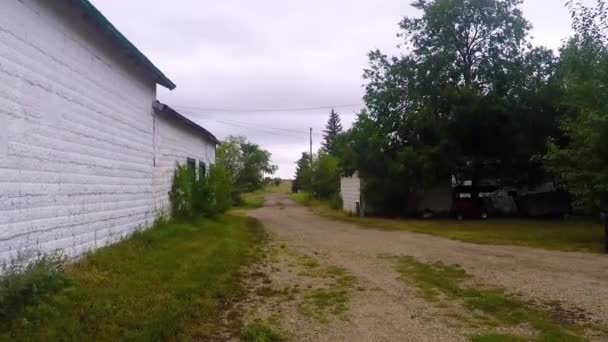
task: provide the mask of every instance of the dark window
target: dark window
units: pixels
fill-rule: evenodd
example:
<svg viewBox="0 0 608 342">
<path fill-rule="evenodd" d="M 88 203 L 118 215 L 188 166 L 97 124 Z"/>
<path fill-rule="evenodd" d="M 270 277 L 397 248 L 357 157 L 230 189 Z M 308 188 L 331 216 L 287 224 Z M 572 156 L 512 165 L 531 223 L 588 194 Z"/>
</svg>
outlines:
<svg viewBox="0 0 608 342">
<path fill-rule="evenodd" d="M 206 164 L 204 162 L 200 161 L 199 162 L 199 178 L 201 178 L 201 179 L 206 176 Z"/>
<path fill-rule="evenodd" d="M 187 165 L 188 171 L 190 174 L 191 180 L 194 182 L 196 179 L 196 162 L 194 159 L 188 158 L 187 158 Z"/>
</svg>

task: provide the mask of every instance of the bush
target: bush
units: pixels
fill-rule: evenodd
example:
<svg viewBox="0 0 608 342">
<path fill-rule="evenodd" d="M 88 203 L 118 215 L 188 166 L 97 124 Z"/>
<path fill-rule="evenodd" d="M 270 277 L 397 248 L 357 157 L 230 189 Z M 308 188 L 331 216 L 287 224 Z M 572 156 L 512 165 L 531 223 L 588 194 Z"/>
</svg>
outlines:
<svg viewBox="0 0 608 342">
<path fill-rule="evenodd" d="M 191 174 L 186 165 L 179 165 L 178 163 L 174 174 L 171 192 L 169 194 L 172 216 L 176 218 L 184 218 L 191 215 L 193 207 L 193 198 L 192 194 L 193 184 Z"/>
<path fill-rule="evenodd" d="M 16 262 L 2 271 L 6 272 L 0 277 L 0 321 L 7 321 L 18 315 L 27 306 L 37 302 L 44 296 L 58 291 L 68 285 L 68 280 L 64 273 L 64 267 L 66 258 L 61 255 L 53 256 L 42 256 L 36 261 L 25 266 L 20 262 Z"/>
<path fill-rule="evenodd" d="M 342 210 L 343 208 L 343 201 L 342 197 L 340 193 L 336 193 L 332 195 L 329 200 L 330 207 L 335 210 Z"/>
<path fill-rule="evenodd" d="M 187 218 L 201 216 L 212 216 L 217 214 L 224 213 L 229 210 L 232 204 L 232 183 L 230 175 L 222 166 L 211 165 L 208 177 L 200 177 L 194 180 L 187 167 L 178 165 L 176 168 L 170 197 L 172 216 L 176 218 Z"/>
<path fill-rule="evenodd" d="M 222 165 L 212 165 L 208 179 L 209 184 L 212 190 L 212 195 L 215 213 L 223 213 L 230 209 L 232 205 L 232 196 L 233 188 L 230 174 Z"/>
</svg>

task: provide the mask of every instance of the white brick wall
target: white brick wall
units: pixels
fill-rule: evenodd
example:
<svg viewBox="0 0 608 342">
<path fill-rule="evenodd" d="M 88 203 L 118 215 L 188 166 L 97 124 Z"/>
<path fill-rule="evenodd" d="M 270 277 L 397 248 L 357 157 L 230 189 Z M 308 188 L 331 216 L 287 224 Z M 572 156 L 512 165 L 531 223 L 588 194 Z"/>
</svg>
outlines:
<svg viewBox="0 0 608 342">
<path fill-rule="evenodd" d="M 341 177 L 341 194 L 343 202 L 343 211 L 350 213 L 356 213 L 356 202 L 361 201 L 361 181 L 359 177 L 357 171 L 350 177 Z M 363 210 L 363 205 L 360 209 Z"/>
<path fill-rule="evenodd" d="M 146 76 L 73 12 L 66 1 L 24 0 L 4 0 L 0 16 L 0 263 L 16 257 L 18 253 L 48 252 L 62 248 L 70 255 L 79 255 L 84 251 L 111 243 L 141 227 L 152 223 L 156 215 L 155 209 L 165 202 L 175 160 L 185 160 L 186 153 L 202 160 L 214 160 L 214 151 L 201 152 L 198 139 L 166 123 L 159 124 L 157 150 L 160 166 L 154 167 L 153 126 L 152 104 L 156 96 L 156 82 Z M 185 144 L 186 149 L 178 153 Z"/>
</svg>

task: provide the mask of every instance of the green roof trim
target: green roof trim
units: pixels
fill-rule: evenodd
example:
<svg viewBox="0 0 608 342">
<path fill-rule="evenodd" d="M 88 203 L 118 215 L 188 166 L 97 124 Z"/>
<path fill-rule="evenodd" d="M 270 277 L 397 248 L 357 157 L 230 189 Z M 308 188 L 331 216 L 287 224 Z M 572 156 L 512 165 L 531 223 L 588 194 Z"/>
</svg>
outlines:
<svg viewBox="0 0 608 342">
<path fill-rule="evenodd" d="M 121 52 L 127 56 L 134 64 L 142 68 L 154 77 L 157 83 L 171 90 L 175 89 L 176 85 L 167 77 L 136 47 L 117 29 L 108 20 L 96 7 L 87 0 L 70 0 L 82 13 L 85 20 L 93 25 L 113 42 Z"/>
</svg>

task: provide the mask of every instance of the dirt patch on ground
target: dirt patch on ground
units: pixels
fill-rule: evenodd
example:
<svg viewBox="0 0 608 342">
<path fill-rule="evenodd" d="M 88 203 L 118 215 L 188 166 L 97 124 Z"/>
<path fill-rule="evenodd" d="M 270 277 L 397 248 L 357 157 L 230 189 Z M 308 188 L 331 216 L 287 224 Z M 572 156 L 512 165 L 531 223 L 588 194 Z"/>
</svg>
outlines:
<svg viewBox="0 0 608 342">
<path fill-rule="evenodd" d="M 390 276 L 384 279 L 378 278 L 371 282 L 368 278 L 359 278 L 346 269 L 331 263 L 327 252 L 304 250 L 276 236 L 269 246 L 266 261 L 250 270 L 249 299 L 240 307 L 245 313 L 244 326 L 251 326 L 262 321 L 285 339 L 296 341 L 398 341 L 407 336 L 410 341 L 465 341 L 464 332 L 460 324 L 450 324 L 447 316 L 440 317 L 437 310 L 421 299 L 413 290 L 404 288 L 397 278 L 395 273 L 378 267 L 387 265 L 381 262 L 366 265 Z"/>
<path fill-rule="evenodd" d="M 471 326 L 456 309 L 430 303 L 422 297 L 417 289 L 400 280 L 391 257 L 410 256 L 424 263 L 440 262 L 459 265 L 481 286 L 502 288 L 538 307 L 543 307 L 565 324 L 586 323 L 604 327 L 608 325 L 608 271 L 608 260 L 607 256 L 578 253 L 565 253 L 518 247 L 477 245 L 406 232 L 385 232 L 361 228 L 356 225 L 328 220 L 312 214 L 309 210 L 294 203 L 285 195 L 267 196 L 265 207 L 251 212 L 250 215 L 260 220 L 273 237 L 267 262 L 252 272 L 264 275 L 250 285 L 253 294 L 245 305 L 246 323 L 262 320 L 271 322 L 291 340 L 302 341 L 450 341 L 469 340 L 473 334 L 484 333 L 484 328 Z M 317 315 L 305 303 L 330 301 L 336 299 L 325 313 Z M 528 327 L 520 325 L 505 332 L 525 337 Z M 336 286 L 341 276 L 348 277 L 348 284 Z"/>
</svg>

